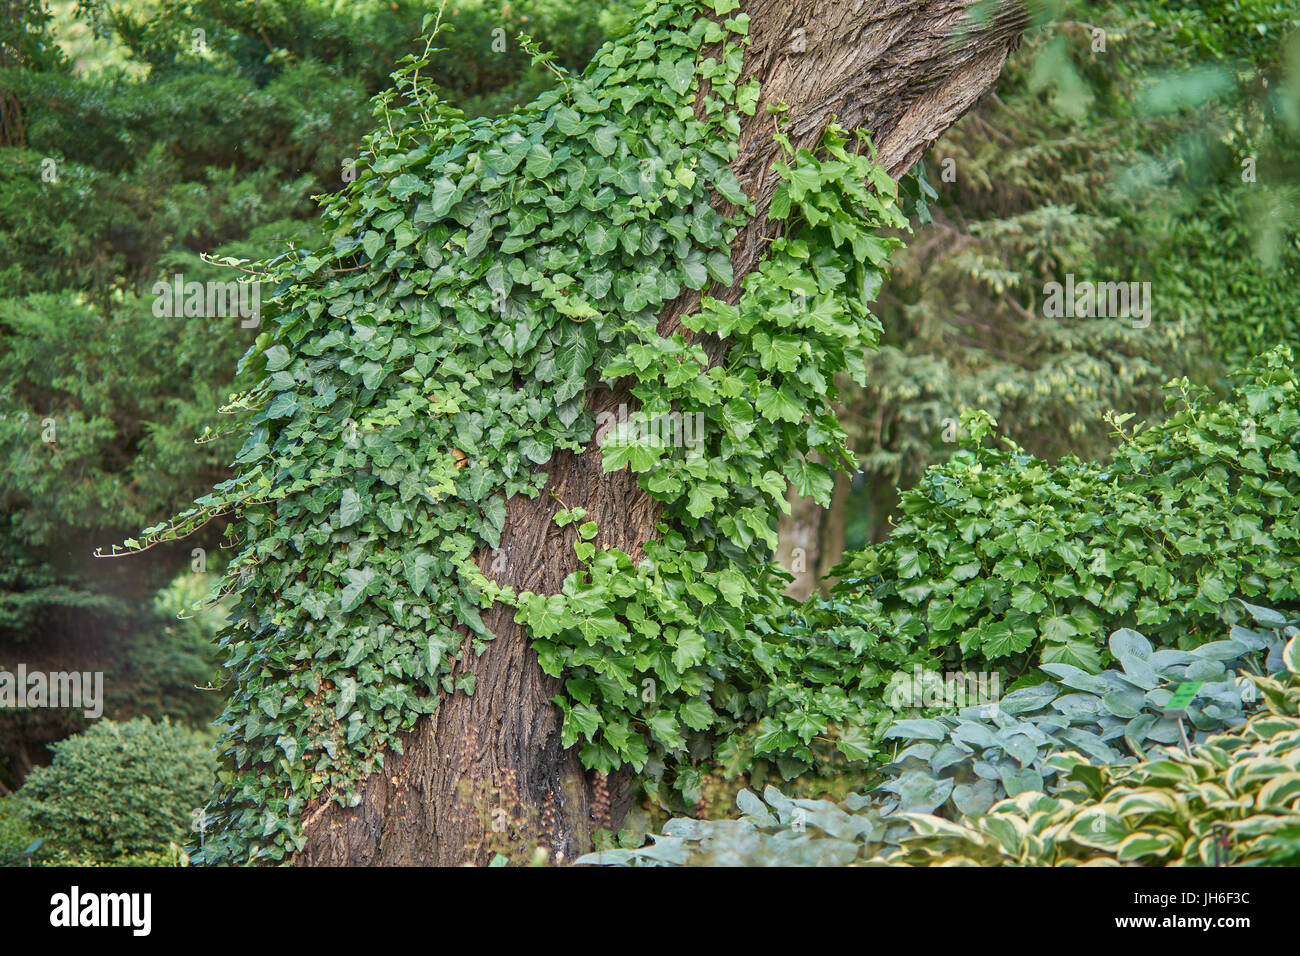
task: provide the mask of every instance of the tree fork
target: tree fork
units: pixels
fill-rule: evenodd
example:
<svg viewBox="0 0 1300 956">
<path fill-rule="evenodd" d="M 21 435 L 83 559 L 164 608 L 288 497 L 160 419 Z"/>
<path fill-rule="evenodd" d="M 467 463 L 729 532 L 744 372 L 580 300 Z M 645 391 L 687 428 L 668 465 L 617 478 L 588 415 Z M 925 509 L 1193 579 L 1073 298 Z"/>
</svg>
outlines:
<svg viewBox="0 0 1300 956">
<path fill-rule="evenodd" d="M 562 749 L 560 714 L 551 702 L 562 682 L 543 673 L 511 608 L 496 604 L 483 618 L 497 638 L 476 658 L 468 646 L 454 673 L 475 675 L 475 693 L 449 695 L 403 739 L 404 754 L 386 753 L 383 769 L 360 783 L 362 802 L 349 810 L 320 797 L 301 821 L 305 844 L 294 860 L 301 865 L 483 865 L 509 837 L 550 848 L 553 860 L 570 860 L 589 849 L 597 821 L 618 824 L 630 803 L 631 789 L 624 775 L 611 775 L 598 795 L 574 748 Z M 871 132 L 880 163 L 896 178 L 904 174 L 941 134 L 991 89 L 1029 19 L 1022 4 L 1005 2 L 972 23 L 973 0 L 743 0 L 741 8 L 751 19 L 743 76 L 761 81 L 759 108 L 743 121 L 733 170 L 757 209 L 731 246 L 736 284 L 709 294 L 734 303 L 742 278 L 758 264 L 773 230 L 765 215 L 779 180 L 771 165 L 781 156 L 768 106 L 786 105 L 782 127 L 795 148 L 816 146 L 828 122 Z M 542 469 L 551 476 L 544 494 L 511 499 L 500 547 L 506 570 L 495 574 L 490 554 L 477 557 L 486 574 L 516 590 L 553 595 L 577 567 L 574 526 L 558 528 L 552 519 L 559 508 L 583 507 L 600 528 L 596 547 L 621 549 L 639 562 L 643 544 L 654 537 L 658 509 L 630 472 L 602 473 L 600 449 L 594 442 L 581 456 L 560 451 Z M 686 292 L 663 310 L 660 334 L 671 335 L 699 302 L 699 292 Z M 626 392 L 597 389 L 588 394 L 588 405 L 597 415 L 631 403 Z"/>
</svg>

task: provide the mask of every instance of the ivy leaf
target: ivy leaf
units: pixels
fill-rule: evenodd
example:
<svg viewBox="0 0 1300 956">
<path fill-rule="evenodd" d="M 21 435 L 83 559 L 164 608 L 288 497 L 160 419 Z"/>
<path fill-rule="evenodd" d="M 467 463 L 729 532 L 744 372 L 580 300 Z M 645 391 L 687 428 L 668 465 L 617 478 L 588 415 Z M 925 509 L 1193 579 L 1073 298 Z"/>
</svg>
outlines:
<svg viewBox="0 0 1300 956">
<path fill-rule="evenodd" d="M 348 569 L 344 572 L 344 578 L 347 582 L 341 593 L 341 611 L 345 613 L 353 610 L 361 603 L 365 596 L 368 586 L 376 578 L 376 572 L 368 568 Z"/>
<path fill-rule="evenodd" d="M 695 72 L 695 63 L 689 59 L 683 59 L 673 62 L 665 62 L 660 65 L 660 76 L 668 87 L 679 95 L 684 95 L 690 88 Z"/>
<path fill-rule="evenodd" d="M 592 144 L 601 155 L 607 157 L 613 154 L 617 148 L 618 142 L 617 127 L 607 125 L 596 129 L 591 138 Z"/>
<path fill-rule="evenodd" d="M 702 254 L 697 250 L 693 249 L 690 255 L 681 261 L 681 266 L 685 274 L 686 284 L 689 288 L 698 290 L 703 288 L 708 284 L 709 274 L 708 266 Z"/>
<path fill-rule="evenodd" d="M 428 214 L 432 221 L 439 221 L 445 217 L 457 200 L 458 192 L 456 185 L 447 177 L 443 176 L 434 179 Z"/>
<path fill-rule="evenodd" d="M 716 575 L 715 585 L 724 599 L 730 604 L 739 608 L 743 603 L 745 595 L 751 589 L 745 577 L 738 571 L 733 568 L 725 568 Z"/>
<path fill-rule="evenodd" d="M 594 256 L 601 256 L 613 251 L 618 241 L 612 232 L 608 230 L 601 224 L 597 223 L 592 225 L 584 234 L 583 241 L 588 251 Z"/>
<path fill-rule="evenodd" d="M 676 717 L 672 712 L 665 710 L 660 710 L 646 721 L 654 740 L 670 752 L 681 749 L 685 744 L 685 740 L 680 731 L 680 726 Z"/>
<path fill-rule="evenodd" d="M 685 701 L 678 710 L 684 724 L 691 729 L 697 731 L 703 731 L 710 727 L 717 719 L 717 715 L 713 708 L 703 699 L 696 697 Z"/>
<path fill-rule="evenodd" d="M 793 457 L 786 462 L 783 468 L 783 472 L 801 496 L 813 498 L 819 502 L 828 502 L 834 481 L 830 471 L 823 466 L 800 457 Z"/>
<path fill-rule="evenodd" d="M 388 190 L 389 194 L 400 201 L 406 201 L 412 195 L 423 190 L 424 184 L 418 177 L 410 173 L 405 173 L 396 177 L 389 183 Z"/>
<path fill-rule="evenodd" d="M 360 518 L 362 511 L 362 503 L 359 495 L 353 488 L 348 488 L 343 491 L 340 502 L 339 521 L 339 526 L 343 528 L 351 526 Z"/>
<path fill-rule="evenodd" d="M 588 323 L 571 322 L 564 326 L 562 343 L 556 348 L 555 355 L 556 366 L 565 378 L 576 380 L 584 379 L 595 352 L 596 347 L 595 328 Z"/>
<path fill-rule="evenodd" d="M 267 365 L 267 371 L 274 372 L 283 369 L 289 365 L 291 361 L 291 356 L 287 349 L 282 345 L 275 345 L 266 350 L 265 356 Z"/>
<path fill-rule="evenodd" d="M 696 631 L 686 630 L 679 634 L 677 643 L 672 656 L 674 666 L 683 671 L 702 663 L 706 657 L 707 647 L 704 637 Z"/>
<path fill-rule="evenodd" d="M 507 516 L 507 505 L 505 499 L 500 496 L 494 496 L 485 501 L 483 507 L 484 512 L 486 539 L 490 547 L 495 548 L 499 546 L 501 536 Z"/>
<path fill-rule="evenodd" d="M 794 396 L 790 394 L 786 385 L 776 388 L 764 385 L 760 389 L 756 407 L 762 416 L 772 421 L 784 421 L 794 423 L 801 421 L 806 413 L 805 407 Z"/>
</svg>

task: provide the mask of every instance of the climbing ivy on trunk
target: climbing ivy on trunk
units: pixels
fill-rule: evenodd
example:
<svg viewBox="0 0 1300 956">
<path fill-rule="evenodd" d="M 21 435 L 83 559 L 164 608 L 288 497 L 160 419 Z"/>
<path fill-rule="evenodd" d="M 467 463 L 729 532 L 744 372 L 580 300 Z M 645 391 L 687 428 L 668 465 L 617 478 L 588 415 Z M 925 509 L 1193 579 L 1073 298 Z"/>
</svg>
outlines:
<svg viewBox="0 0 1300 956">
<path fill-rule="evenodd" d="M 219 793 L 202 859 L 209 862 L 282 861 L 303 845 L 300 817 L 319 795 L 355 806 L 361 781 L 445 693 L 474 694 L 474 677 L 452 668 L 494 638 L 480 615 L 497 601 L 515 607 L 548 673 L 564 673 L 564 745 L 581 743 L 585 765 L 606 770 L 627 764 L 692 796 L 692 759 L 717 749 L 733 766 L 766 756 L 793 773 L 812 762 L 814 738 L 851 713 L 842 688 L 799 676 L 804 658 L 826 650 L 781 633 L 771 548 L 789 486 L 825 499 L 834 467 L 850 460 L 831 406 L 836 371 L 862 375 L 862 355 L 880 328 L 863 303 L 875 294 L 890 245 L 876 230 L 904 225 L 892 179 L 872 162 L 869 143 L 828 130 L 819 154 L 789 149 L 774 115 L 773 133 L 786 148 L 769 257 L 732 298 L 705 295 L 679 334 L 660 336 L 656 316 L 684 290 L 723 291 L 734 284 L 729 245 L 755 210 L 728 166 L 737 156 L 741 116 L 755 113 L 759 85 L 740 81 L 748 19 L 733 0 L 681 0 L 649 6 L 636 29 L 528 106 L 498 119 L 468 119 L 438 100 L 425 79 L 437 24 L 422 56 L 409 58 L 376 103 L 376 124 L 355 184 L 323 202 L 324 243 L 247 268 L 274 287 L 274 324 L 240 363 L 259 383 L 230 404 L 254 413 L 233 477 L 174 520 L 146 530 L 129 550 L 183 535 L 227 514 L 235 555 L 222 586 L 235 605 L 221 642 L 236 682 L 224 719 Z M 490 578 L 511 497 L 546 494 L 547 464 L 558 451 L 579 452 L 597 436 L 588 389 L 621 381 L 640 407 L 602 441 L 606 471 L 628 467 L 663 508 L 659 531 L 640 559 L 590 543 L 598 530 L 567 506 L 560 521 L 578 521 L 581 568 L 556 596 L 513 592 Z M 704 424 L 687 443 L 638 424 L 663 420 Z M 743 749 L 733 735 L 754 727 Z"/>
</svg>

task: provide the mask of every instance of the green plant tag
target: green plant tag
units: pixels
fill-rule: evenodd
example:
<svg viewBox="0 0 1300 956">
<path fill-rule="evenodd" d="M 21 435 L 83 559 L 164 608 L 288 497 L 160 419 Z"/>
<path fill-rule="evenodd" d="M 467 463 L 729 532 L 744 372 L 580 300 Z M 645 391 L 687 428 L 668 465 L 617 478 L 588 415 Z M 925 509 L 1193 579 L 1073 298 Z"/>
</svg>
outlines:
<svg viewBox="0 0 1300 956">
<path fill-rule="evenodd" d="M 1166 711 L 1184 711 L 1194 698 L 1203 682 L 1183 682 L 1178 685 L 1166 707 Z"/>
</svg>

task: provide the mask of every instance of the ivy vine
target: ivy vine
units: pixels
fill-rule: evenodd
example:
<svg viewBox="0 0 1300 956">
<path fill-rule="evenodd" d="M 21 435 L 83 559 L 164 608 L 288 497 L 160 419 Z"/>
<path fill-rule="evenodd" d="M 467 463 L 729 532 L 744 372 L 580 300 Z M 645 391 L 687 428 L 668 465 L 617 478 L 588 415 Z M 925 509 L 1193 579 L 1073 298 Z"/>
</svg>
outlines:
<svg viewBox="0 0 1300 956">
<path fill-rule="evenodd" d="M 498 600 L 515 608 L 547 672 L 564 676 L 564 739 L 591 769 L 632 765 L 662 799 L 693 800 L 702 767 L 716 760 L 735 771 L 767 759 L 793 775 L 829 745 L 854 758 L 867 755 L 851 726 L 863 689 L 883 682 L 854 639 L 814 641 L 783 626 L 780 574 L 771 564 L 775 522 L 790 487 L 826 499 L 833 467 L 851 460 L 832 408 L 837 371 L 863 376 L 862 357 L 880 331 L 865 305 L 878 289 L 892 240 L 876 233 L 905 225 L 894 182 L 873 161 L 869 143 L 830 128 L 817 154 L 789 149 L 770 216 L 786 226 L 733 305 L 708 295 L 671 339 L 656 333 L 658 313 L 684 290 L 733 285 L 730 244 L 755 209 L 732 173 L 742 116 L 756 112 L 758 83 L 740 83 L 748 20 L 733 0 L 678 0 L 650 5 L 629 37 L 603 47 L 583 75 L 558 74 L 562 83 L 527 107 L 495 120 L 468 120 L 438 100 L 419 75 L 436 51 L 408 58 L 376 105 L 376 126 L 354 184 L 323 201 L 323 241 L 251 269 L 273 285 L 273 327 L 240 363 L 258 383 L 227 407 L 249 415 L 234 477 L 174 520 L 148 529 L 127 549 L 145 549 L 226 515 L 235 553 L 220 587 L 235 608 L 221 639 L 235 686 L 222 722 L 220 786 L 203 862 L 281 862 L 303 845 L 298 820 L 318 796 L 355 806 L 360 782 L 445 693 L 474 693 L 472 674 L 451 678 L 453 664 L 494 638 L 480 614 Z M 602 451 L 606 471 L 629 467 L 662 507 L 659 535 L 638 565 L 618 550 L 595 550 L 593 523 L 582 523 L 577 547 L 582 566 L 555 596 L 512 592 L 482 573 L 473 556 L 499 546 L 510 496 L 543 494 L 552 455 L 590 445 L 597 429 L 586 391 L 621 380 L 627 382 L 640 407 Z M 704 424 L 690 448 L 644 435 L 638 424 L 676 414 Z M 710 334 L 729 342 L 724 362 L 710 366 L 700 342 Z M 580 510 L 563 510 L 560 522 L 582 521 Z"/>
</svg>

